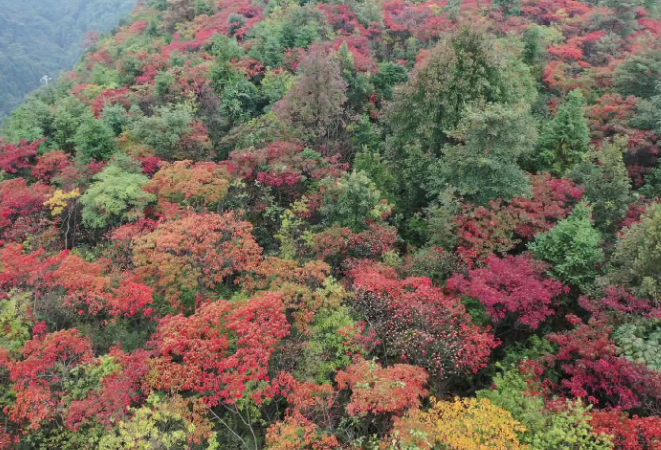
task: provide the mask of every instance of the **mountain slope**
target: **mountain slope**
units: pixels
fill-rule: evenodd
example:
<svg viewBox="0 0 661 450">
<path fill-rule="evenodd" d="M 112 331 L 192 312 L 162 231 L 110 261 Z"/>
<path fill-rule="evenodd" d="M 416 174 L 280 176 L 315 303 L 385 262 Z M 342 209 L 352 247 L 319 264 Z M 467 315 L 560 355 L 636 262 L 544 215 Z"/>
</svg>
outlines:
<svg viewBox="0 0 661 450">
<path fill-rule="evenodd" d="M 126 16 L 135 5 L 136 0 L 60 0 L 48 1 L 28 0 L 24 1 L 0 0 L 0 117 L 8 113 L 22 102 L 27 93 L 39 87 L 41 78 L 45 76 L 56 78 L 61 70 L 70 69 L 82 53 L 85 35 L 88 30 L 108 31 L 115 27 L 121 18 Z"/>
<path fill-rule="evenodd" d="M 337 3 L 289 0 L 151 0 L 139 5 L 121 27 L 92 44 L 73 70 L 33 94 L 4 121 L 0 142 L 0 449 L 463 450 L 652 450 L 661 448 L 661 145 L 661 21 L 654 0 L 343 0 Z"/>
</svg>

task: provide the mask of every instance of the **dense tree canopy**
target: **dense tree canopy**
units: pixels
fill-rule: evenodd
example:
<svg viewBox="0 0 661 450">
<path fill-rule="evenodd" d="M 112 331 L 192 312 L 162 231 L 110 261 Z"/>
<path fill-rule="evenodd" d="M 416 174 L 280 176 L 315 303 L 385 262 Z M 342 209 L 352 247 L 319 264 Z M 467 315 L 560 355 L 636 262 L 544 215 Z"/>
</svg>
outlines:
<svg viewBox="0 0 661 450">
<path fill-rule="evenodd" d="M 256 450 L 656 450 L 661 448 L 661 275 L 661 196 L 659 56 L 661 47 L 661 10 L 653 1 L 585 0 L 410 1 L 146 0 L 113 33 L 94 40 L 75 69 L 31 96 L 0 128 L 0 449 L 115 450 L 125 449 Z"/>
</svg>

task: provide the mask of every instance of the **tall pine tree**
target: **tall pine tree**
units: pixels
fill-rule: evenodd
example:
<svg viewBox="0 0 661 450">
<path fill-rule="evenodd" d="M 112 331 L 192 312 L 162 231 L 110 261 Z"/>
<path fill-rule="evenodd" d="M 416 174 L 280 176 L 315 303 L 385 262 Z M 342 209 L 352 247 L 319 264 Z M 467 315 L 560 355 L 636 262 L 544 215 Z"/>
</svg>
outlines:
<svg viewBox="0 0 661 450">
<path fill-rule="evenodd" d="M 517 159 L 524 154 L 531 152 L 534 147 L 536 137 L 535 124 L 531 118 L 529 108 L 519 108 L 515 109 L 500 105 L 489 105 L 484 109 L 470 112 L 454 136 L 465 143 L 449 147 L 432 171 L 429 184 L 429 192 L 439 194 L 449 185 L 455 187 L 460 195 L 476 203 L 487 205 L 492 200 L 502 199 L 506 200 L 530 194 L 530 183 L 526 173 L 517 165 Z"/>
<path fill-rule="evenodd" d="M 558 110 L 553 120 L 543 131 L 538 143 L 540 151 L 538 169 L 546 169 L 558 174 L 562 174 L 580 162 L 591 147 L 588 122 L 584 114 L 586 103 L 581 91 L 577 89 L 570 92 Z"/>
<path fill-rule="evenodd" d="M 617 230 L 620 222 L 626 214 L 631 200 L 631 184 L 626 167 L 623 161 L 623 153 L 628 143 L 628 138 L 620 138 L 603 146 L 597 154 L 597 163 L 583 181 L 586 196 L 593 206 L 593 216 L 596 227 L 606 233 L 611 233 Z"/>
</svg>

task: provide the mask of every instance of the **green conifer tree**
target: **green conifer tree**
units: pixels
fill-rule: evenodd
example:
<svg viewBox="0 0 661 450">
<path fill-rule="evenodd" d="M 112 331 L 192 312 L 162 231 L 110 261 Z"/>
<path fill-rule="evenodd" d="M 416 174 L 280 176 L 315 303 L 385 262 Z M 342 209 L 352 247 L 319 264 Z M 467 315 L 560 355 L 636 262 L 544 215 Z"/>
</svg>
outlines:
<svg viewBox="0 0 661 450">
<path fill-rule="evenodd" d="M 548 169 L 557 174 L 563 174 L 582 160 L 585 154 L 590 151 L 591 146 L 588 122 L 584 114 L 586 103 L 581 90 L 572 90 L 559 108 L 551 123 L 543 130 L 538 143 L 540 151 L 540 163 L 538 169 Z"/>
</svg>

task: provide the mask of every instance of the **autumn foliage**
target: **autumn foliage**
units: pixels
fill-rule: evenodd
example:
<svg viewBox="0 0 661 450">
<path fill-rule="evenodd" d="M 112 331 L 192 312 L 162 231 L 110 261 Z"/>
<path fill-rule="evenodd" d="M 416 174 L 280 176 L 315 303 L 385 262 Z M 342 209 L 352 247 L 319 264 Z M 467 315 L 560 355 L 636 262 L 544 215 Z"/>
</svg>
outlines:
<svg viewBox="0 0 661 450">
<path fill-rule="evenodd" d="M 389 368 L 381 368 L 375 362 L 361 361 L 338 373 L 336 379 L 339 389 L 350 388 L 352 392 L 350 401 L 347 405 L 348 414 L 357 415 L 388 413 L 397 413 L 419 406 L 420 398 L 425 396 L 427 392 L 424 388 L 428 377 L 424 369 L 418 367 L 402 364 L 397 364 Z"/>
<path fill-rule="evenodd" d="M 237 220 L 234 214 L 228 213 L 222 215 L 205 213 L 192 215 L 159 225 L 152 233 L 134 238 L 133 260 L 137 275 L 146 282 L 167 295 L 173 304 L 177 304 L 183 294 L 198 291 L 212 291 L 217 285 L 228 282 L 242 271 L 253 269 L 260 259 L 261 250 L 252 236 L 252 226 L 246 222 Z"/>
<path fill-rule="evenodd" d="M 470 317 L 458 298 L 444 294 L 442 290 L 433 286 L 429 278 L 410 278 L 398 281 L 395 271 L 367 264 L 356 268 L 352 272 L 353 282 L 357 295 L 354 307 L 366 317 L 368 324 L 372 324 L 374 332 L 401 361 L 416 364 L 426 368 L 432 377 L 444 378 L 464 372 L 475 372 L 485 366 L 492 349 L 498 345 L 498 341 L 484 329 L 473 324 Z"/>
<path fill-rule="evenodd" d="M 74 329 L 71 329 L 36 337 L 25 343 L 19 360 L 11 360 L 6 363 L 16 395 L 16 401 L 8 411 L 9 416 L 12 420 L 20 422 L 24 421 L 28 423 L 30 428 L 37 429 L 45 422 L 56 420 L 64 415 L 65 404 L 64 399 L 66 392 L 61 388 L 71 375 L 71 371 L 77 366 L 89 363 L 93 357 L 91 342 Z"/>
<path fill-rule="evenodd" d="M 561 282 L 544 276 L 548 266 L 527 256 L 507 256 L 503 259 L 493 256 L 486 260 L 487 268 L 479 268 L 471 270 L 467 278 L 457 275 L 448 282 L 448 287 L 455 289 L 463 294 L 477 299 L 485 306 L 490 317 L 497 322 L 512 314 L 518 316 L 517 320 L 522 324 L 535 328 L 549 316 L 554 314 L 554 298 L 563 292 L 563 287 Z"/>
<path fill-rule="evenodd" d="M 269 383 L 268 371 L 269 361 L 280 340 L 287 336 L 289 328 L 284 312 L 284 307 L 280 295 L 269 293 L 236 307 L 227 301 L 217 301 L 204 305 L 190 317 L 172 316 L 162 319 L 153 341 L 153 345 L 157 355 L 150 363 L 151 369 L 147 379 L 151 388 L 177 392 L 200 393 L 207 404 L 212 406 L 221 402 L 234 403 L 247 394 L 260 401 L 265 387 L 260 383 Z M 246 392 L 250 385 L 253 391 Z"/>
<path fill-rule="evenodd" d="M 661 449 L 661 225 L 661 148 L 661 9 L 654 1 L 518 0 L 341 1 L 145 0 L 111 35 L 90 34 L 88 50 L 74 69 L 31 96 L 2 122 L 0 143 L 0 449 L 45 449 L 418 450 L 646 450 Z"/>
</svg>

